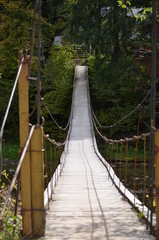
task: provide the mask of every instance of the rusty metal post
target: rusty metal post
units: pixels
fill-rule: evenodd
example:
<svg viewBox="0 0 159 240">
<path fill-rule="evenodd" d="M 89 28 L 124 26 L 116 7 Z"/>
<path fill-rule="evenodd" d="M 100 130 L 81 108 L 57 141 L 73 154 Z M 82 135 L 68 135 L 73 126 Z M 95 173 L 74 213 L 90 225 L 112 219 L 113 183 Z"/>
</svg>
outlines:
<svg viewBox="0 0 159 240">
<path fill-rule="evenodd" d="M 32 182 L 31 186 L 32 190 L 32 207 L 33 227 L 33 236 L 44 236 L 44 159 L 43 138 L 43 128 L 38 126 L 34 131 L 31 141 L 31 176 Z"/>
<path fill-rule="evenodd" d="M 28 71 L 28 67 L 29 57 L 26 55 L 23 63 L 21 72 L 19 78 L 19 123 L 20 145 L 20 149 L 22 150 L 25 144 L 29 134 L 29 92 Z M 25 156 L 21 169 L 21 185 L 22 207 L 22 213 L 23 231 L 23 235 L 27 236 L 32 234 L 32 226 L 31 205 L 31 173 L 30 168 L 31 170 L 30 159 L 30 155 L 29 148 Z M 22 57 L 22 52 L 20 52 L 19 57 L 19 65 Z"/>
<path fill-rule="evenodd" d="M 156 197 L 156 239 L 159 240 L 159 131 L 155 131 L 155 181 Z"/>
</svg>

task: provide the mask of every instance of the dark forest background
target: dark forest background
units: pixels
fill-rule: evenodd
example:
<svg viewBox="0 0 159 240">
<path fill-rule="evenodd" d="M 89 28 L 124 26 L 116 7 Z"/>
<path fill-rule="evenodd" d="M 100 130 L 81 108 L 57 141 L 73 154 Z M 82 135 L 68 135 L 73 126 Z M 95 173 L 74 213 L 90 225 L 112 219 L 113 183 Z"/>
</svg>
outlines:
<svg viewBox="0 0 159 240">
<path fill-rule="evenodd" d="M 150 88 L 151 68 L 151 47 L 152 25 L 152 14 L 151 3 L 147 0 L 143 1 L 135 0 L 131 1 L 103 0 L 42 0 L 42 19 L 41 30 L 42 34 L 41 45 L 41 57 L 42 69 L 41 67 L 42 94 L 51 112 L 59 123 L 63 126 L 66 124 L 70 114 L 75 58 L 79 53 L 78 49 L 87 55 L 87 61 L 80 59 L 79 64 L 88 64 L 91 95 L 91 100 L 94 111 L 102 125 L 109 125 L 113 124 L 129 113 L 143 100 Z M 32 26 L 32 21 L 34 9 L 34 3 L 30 0 L 0 0 L 0 123 L 2 123 L 3 118 L 17 71 L 17 59 L 19 50 L 29 50 Z M 150 100 L 148 97 L 140 111 L 136 112 L 115 128 L 108 130 L 106 134 L 110 136 L 124 137 L 127 134 L 136 134 L 136 127 L 139 116 L 139 112 L 141 112 L 141 121 L 140 132 L 149 131 L 150 113 Z M 6 139 L 10 136 L 18 139 L 18 94 L 16 93 L 10 114 L 5 128 L 4 137 Z M 37 44 L 38 30 L 36 25 L 34 52 L 31 74 L 33 76 L 37 76 Z M 35 83 L 30 82 L 30 113 L 34 107 L 35 101 L 36 87 Z M 46 131 L 50 133 L 53 129 L 53 135 L 56 135 L 56 126 L 50 121 L 46 121 Z M 52 120 L 42 105 L 41 114 L 48 120 Z M 53 41 L 56 36 L 62 36 L 62 43 L 58 44 Z M 36 113 L 30 118 L 30 122 L 36 122 Z"/>
</svg>

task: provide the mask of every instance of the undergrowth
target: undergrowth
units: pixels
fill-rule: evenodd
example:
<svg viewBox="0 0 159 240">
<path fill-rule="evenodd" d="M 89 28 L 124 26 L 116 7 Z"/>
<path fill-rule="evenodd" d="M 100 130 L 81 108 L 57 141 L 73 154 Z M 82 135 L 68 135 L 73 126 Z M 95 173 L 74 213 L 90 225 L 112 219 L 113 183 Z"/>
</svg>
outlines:
<svg viewBox="0 0 159 240">
<path fill-rule="evenodd" d="M 15 216 L 15 208 L 16 200 L 13 193 L 13 195 L 9 197 L 9 199 L 5 212 L 3 219 L 3 223 L 1 227 L 0 236 L 0 240 L 16 240 L 20 239 L 21 230 L 22 226 L 22 215 L 21 217 L 19 210 L 17 216 Z M 7 185 L 4 181 L 4 179 L 10 183 L 9 176 L 9 174 L 5 171 L 7 170 L 3 170 L 2 174 L 2 178 L 0 180 L 0 212 L 1 212 L 5 202 L 6 201 L 9 189 L 9 185 Z M 15 184 L 14 189 L 15 190 L 17 190 L 17 184 Z M 21 204 L 20 202 L 19 206 Z"/>
</svg>

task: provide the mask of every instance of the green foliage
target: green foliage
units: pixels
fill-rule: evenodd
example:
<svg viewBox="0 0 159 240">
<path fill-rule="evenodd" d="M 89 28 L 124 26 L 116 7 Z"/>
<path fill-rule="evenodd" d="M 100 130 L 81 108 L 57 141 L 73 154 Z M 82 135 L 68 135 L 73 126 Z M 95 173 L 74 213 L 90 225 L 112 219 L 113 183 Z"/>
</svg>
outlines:
<svg viewBox="0 0 159 240">
<path fill-rule="evenodd" d="M 1 87 L 0 96 L 0 117 L 1 115 L 0 122 L 1 125 L 9 99 L 17 71 L 17 59 L 19 50 L 24 49 L 24 50 L 29 48 L 30 41 L 31 23 L 33 10 L 31 4 L 26 4 L 26 2 L 18 0 L 12 1 L 0 0 L 0 7 L 1 11 L 0 16 L 0 71 L 1 75 L 0 82 Z M 14 99 L 14 103 L 12 105 L 12 110 L 10 113 L 6 126 L 7 131 L 4 132 L 4 137 L 12 136 L 13 137 L 18 137 L 18 131 L 14 131 L 18 128 L 18 97 L 16 91 Z"/>
<path fill-rule="evenodd" d="M 43 96 L 48 107 L 50 111 L 55 117 L 57 121 L 60 124 L 64 126 L 66 124 L 70 114 L 72 95 L 73 78 L 74 70 L 74 57 L 73 52 L 71 48 L 59 47 L 61 48 L 55 48 L 51 51 L 51 55 L 45 67 L 44 71 L 43 88 L 42 87 Z M 49 116 L 44 107 L 42 111 L 45 118 L 48 118 Z M 48 125 L 48 132 L 49 131 L 51 126 L 49 127 Z M 46 128 L 47 130 L 47 125 Z"/>
<path fill-rule="evenodd" d="M 131 6 L 131 2 L 127 0 L 125 1 L 119 0 L 117 1 L 119 5 L 119 6 L 123 8 L 127 8 L 127 6 Z"/>
<path fill-rule="evenodd" d="M 148 7 L 150 8 L 145 8 L 142 12 L 137 14 L 136 20 L 139 21 L 137 20 L 141 20 L 141 22 L 147 19 L 146 18 L 150 12 L 151 14 L 152 12 L 152 7 Z"/>
<path fill-rule="evenodd" d="M 115 123 L 120 119 L 126 115 L 140 103 L 146 94 L 146 90 L 148 87 L 147 81 L 148 79 L 146 74 L 143 68 L 135 64 L 133 59 L 129 56 L 125 56 L 116 63 L 113 61 L 107 61 L 103 58 L 97 60 L 92 58 L 92 56 L 89 60 L 90 64 L 90 71 L 91 79 L 90 81 L 91 97 L 94 109 L 97 116 L 102 125 L 111 125 Z M 125 133 L 123 132 L 135 134 L 139 114 L 137 111 L 133 116 L 125 120 L 124 123 L 118 125 L 116 129 L 114 127 L 110 132 L 111 135 L 116 133 L 119 135 Z M 146 113 L 143 113 L 144 118 Z M 120 128 L 120 130 L 116 131 Z"/>
<path fill-rule="evenodd" d="M 120 55 L 127 51 L 128 43 L 130 44 L 130 37 L 132 34 L 132 25 L 135 21 L 130 17 L 128 16 L 126 8 L 121 8 L 115 0 L 111 1 L 107 0 L 107 1 L 100 0 L 96 1 L 91 1 L 87 0 L 87 1 L 80 0 L 73 5 L 71 14 L 70 18 L 71 26 L 70 32 L 72 37 L 73 34 L 73 39 L 79 44 L 84 44 L 91 46 L 97 57 L 101 54 L 105 55 L 108 57 L 112 57 L 116 61 L 118 60 Z"/>
<path fill-rule="evenodd" d="M 30 35 L 31 27 L 32 13 L 31 6 L 29 5 L 24 4 L 24 1 L 14 0 L 16 1 L 8 1 L 0 0 L 0 6 L 2 10 L 0 16 L 0 36 L 1 34 L 0 43 L 0 63 L 1 61 L 0 68 L 0 72 L 2 73 L 2 77 L 5 79 L 14 76 L 16 72 L 17 64 L 17 59 L 18 51 L 22 49 L 28 49 L 29 47 L 30 39 Z M 9 70 L 8 68 L 9 65 Z"/>
<path fill-rule="evenodd" d="M 18 158 L 19 145 L 15 143 L 11 142 L 4 142 L 3 145 L 3 159 L 7 159 L 11 161 L 12 160 L 16 160 L 17 162 Z"/>
<path fill-rule="evenodd" d="M 148 6 L 152 5 L 152 1 L 147 0 L 140 2 L 142 1 L 136 0 L 131 1 L 127 0 L 119 0 L 117 1 L 120 7 L 125 8 L 133 7 L 138 8 L 144 7 L 146 10 L 148 7 Z"/>
<path fill-rule="evenodd" d="M 22 217 L 18 211 L 18 213 L 16 217 L 14 213 L 16 199 L 15 201 L 14 197 L 10 197 L 9 200 L 9 202 L 6 208 L 3 220 L 4 226 L 4 231 L 0 231 L 0 239 L 13 240 L 17 240 L 20 238 L 20 234 L 22 226 Z M 9 189 L 5 183 L 0 178 L 0 211 L 1 211 L 5 201 L 6 201 L 6 197 L 8 193 Z M 9 174 L 8 174 L 5 169 L 2 173 L 2 177 L 8 181 L 9 181 Z M 15 187 L 16 190 L 16 184 L 14 187 Z"/>
<path fill-rule="evenodd" d="M 32 24 L 33 11 L 34 5 L 32 1 L 28 0 L 27 1 L 21 0 L 10 0 L 12 1 L 4 0 L 0 0 L 0 11 L 1 9 L 0 18 L 0 83 L 1 87 L 0 96 L 0 117 L 0 125 L 1 125 L 9 99 L 17 71 L 17 62 L 18 54 L 19 50 L 25 50 L 30 48 L 30 44 Z M 19 134 L 18 131 L 18 120 L 19 122 L 18 113 L 18 95 L 16 91 L 10 112 L 9 117 L 6 124 L 4 134 L 4 138 L 13 137 L 11 138 L 17 139 Z M 54 31 L 52 25 L 48 20 L 49 19 L 42 18 L 42 22 L 41 26 L 42 32 L 42 52 L 44 56 L 48 56 L 51 48 L 54 37 Z M 36 62 L 34 57 L 33 59 L 34 67 L 32 67 L 32 72 L 33 76 L 37 76 L 37 59 Z M 35 43 L 34 50 L 37 56 L 37 29 L 36 27 L 35 39 Z M 31 109 L 33 108 L 32 99 L 35 98 L 35 90 L 32 97 L 32 92 L 30 93 L 31 103 Z"/>
<path fill-rule="evenodd" d="M 5 230 L 0 232 L 0 239 L 2 240 L 6 239 L 4 240 L 19 240 L 20 238 L 21 225 L 22 221 L 21 215 L 19 215 L 15 218 L 14 214 L 8 209 L 7 208 L 7 212 L 6 214 L 4 223 L 5 225 Z M 16 226 L 14 223 L 15 219 L 16 221 Z M 14 236 L 13 233 L 13 229 L 14 231 Z"/>
<path fill-rule="evenodd" d="M 55 36 L 59 35 L 65 29 L 67 25 L 67 18 L 70 10 L 71 2 L 72 1 L 60 0 L 50 0 L 46 1 L 42 1 L 42 16 L 50 22 L 54 26 Z"/>
</svg>

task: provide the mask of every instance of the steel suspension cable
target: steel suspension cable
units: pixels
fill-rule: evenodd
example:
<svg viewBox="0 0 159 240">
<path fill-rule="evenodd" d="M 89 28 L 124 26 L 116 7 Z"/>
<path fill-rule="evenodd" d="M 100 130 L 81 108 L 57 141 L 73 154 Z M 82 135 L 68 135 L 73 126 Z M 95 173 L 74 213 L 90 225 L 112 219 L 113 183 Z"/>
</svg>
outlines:
<svg viewBox="0 0 159 240">
<path fill-rule="evenodd" d="M 126 194 L 126 190 L 127 178 L 127 173 L 128 159 L 128 151 L 129 143 L 130 142 L 126 141 L 126 153 L 125 160 L 126 164 L 125 169 L 125 179 L 124 183 L 125 185 L 124 194 Z"/>
<path fill-rule="evenodd" d="M 45 158 L 45 162 L 46 174 L 47 178 L 46 176 L 47 188 L 48 203 L 48 210 L 49 208 L 49 181 L 48 177 L 49 179 L 48 173 L 49 175 L 48 170 L 48 161 L 47 152 L 46 139 L 44 139 L 44 149 L 45 153 L 44 154 Z"/>
<path fill-rule="evenodd" d="M 22 57 L 19 67 L 18 71 L 13 87 L 10 97 L 6 112 L 5 113 L 5 114 L 2 124 L 0 132 L 0 176 L 1 178 L 2 168 L 2 147 L 3 133 L 6 122 L 8 115 L 12 102 L 16 88 L 20 74 L 22 68 L 23 60 L 24 62 L 24 57 Z"/>
<path fill-rule="evenodd" d="M 57 158 L 56 145 L 54 145 L 54 164 L 55 178 L 55 186 L 57 182 L 57 175 L 56 177 L 57 174 L 56 169 L 57 165 L 56 167 Z"/>
<path fill-rule="evenodd" d="M 138 140 L 142 138 L 143 135 L 147 137 L 150 136 L 151 133 L 150 132 L 141 134 L 141 135 L 130 137 L 129 138 L 127 137 L 128 138 L 117 140 L 115 140 L 109 139 L 103 135 L 102 134 L 98 129 L 96 124 L 95 123 L 94 118 L 92 118 L 92 121 L 97 132 L 100 137 L 107 142 L 114 141 L 116 141 L 116 143 L 120 143 L 121 141 L 122 140 L 123 142 L 123 143 L 127 141 L 130 141 L 128 142 L 133 141 L 134 141 L 135 138 L 135 140 L 138 139 Z M 125 140 L 126 139 L 128 140 Z"/>
<path fill-rule="evenodd" d="M 126 119 L 139 109 L 140 109 L 143 104 L 149 96 L 151 92 L 151 90 L 149 90 L 147 94 L 140 104 L 138 104 L 136 108 L 135 108 L 125 116 L 115 123 L 111 125 L 107 126 L 101 125 L 96 116 L 93 110 L 93 109 L 92 107 L 92 112 L 93 116 L 97 123 L 101 128 L 113 128 Z"/>
<path fill-rule="evenodd" d="M 107 162 L 109 162 L 109 143 L 107 141 Z"/>
<path fill-rule="evenodd" d="M 59 125 L 51 113 L 49 109 L 45 103 L 43 97 L 42 99 L 42 103 L 49 114 L 52 119 L 56 125 L 60 130 L 65 131 L 68 127 L 70 123 L 70 117 L 69 117 L 66 127 L 64 128 Z"/>
<path fill-rule="evenodd" d="M 136 169 L 137 157 L 138 143 L 138 139 L 136 139 L 135 152 L 134 166 L 134 204 L 135 206 L 136 192 Z"/>
<path fill-rule="evenodd" d="M 108 139 L 106 137 L 102 135 L 100 131 L 98 129 L 96 124 L 95 123 L 94 118 L 92 118 L 93 123 L 96 130 L 100 137 L 104 139 L 106 142 Z"/>
<path fill-rule="evenodd" d="M 57 163 L 57 167 L 58 167 L 60 160 L 60 146 L 58 149 L 58 154 Z M 59 175 L 57 173 L 57 182 L 58 180 Z"/>
<path fill-rule="evenodd" d="M 52 168 L 53 170 L 53 165 L 52 158 L 53 160 L 52 155 L 52 146 L 50 142 L 50 172 L 51 186 L 51 200 L 52 198 L 53 187 L 53 183 L 52 179 L 53 173 Z"/>
<path fill-rule="evenodd" d="M 110 168 L 112 164 L 112 160 L 113 150 L 113 145 L 114 147 L 113 143 L 110 143 L 111 147 L 110 158 L 109 171 L 110 173 Z"/>
<path fill-rule="evenodd" d="M 45 135 L 44 133 L 44 139 L 49 141 L 52 145 L 54 145 L 59 148 L 60 147 L 65 145 L 68 137 L 66 139 L 63 143 L 59 142 L 57 142 L 53 139 L 49 138 L 49 134 Z M 68 132 L 68 134 L 69 134 L 69 133 Z"/>
<path fill-rule="evenodd" d="M 12 192 L 17 178 L 20 171 L 20 169 L 24 159 L 26 153 L 30 142 L 35 128 L 35 124 L 31 129 L 27 140 L 22 152 L 18 165 L 16 170 L 12 181 L 7 195 L 6 200 L 3 206 L 0 216 L 0 221 L 2 221 L 5 211 L 6 208 L 10 197 Z"/>
<path fill-rule="evenodd" d="M 142 139 L 144 142 L 144 183 L 143 198 L 143 212 L 144 210 L 145 201 L 146 193 L 146 137 L 142 138 Z"/>
<path fill-rule="evenodd" d="M 139 139 L 135 137 L 134 140 L 136 140 L 135 152 L 134 167 L 134 204 L 135 206 L 136 192 L 136 168 L 137 158 L 138 144 Z M 141 119 L 141 109 L 140 109 L 138 122 L 137 131 L 137 136 L 139 136 L 139 132 Z"/>
<path fill-rule="evenodd" d="M 105 144 L 105 157 L 107 160 L 107 151 L 108 153 L 107 148 L 107 141 Z"/>
<path fill-rule="evenodd" d="M 119 150 L 118 141 L 116 144 L 116 148 L 115 161 L 115 169 L 113 179 L 114 181 L 115 175 L 115 174 L 117 166 L 116 167 L 117 162 L 118 150 Z"/>
<path fill-rule="evenodd" d="M 120 145 L 121 143 L 120 150 L 120 164 L 119 177 L 119 188 L 120 190 L 121 177 L 121 166 L 122 156 L 123 146 L 123 142 L 121 140 Z"/>
<path fill-rule="evenodd" d="M 41 126 L 40 125 L 40 103 L 41 95 L 40 97 L 41 93 L 41 71 L 40 73 L 41 67 L 41 0 L 39 0 L 38 3 L 38 72 L 37 87 L 37 125 Z"/>
<path fill-rule="evenodd" d="M 30 54 L 29 65 L 28 76 L 30 77 L 31 70 L 31 66 L 33 53 L 34 40 L 35 34 L 36 21 L 36 17 L 38 5 L 38 0 L 35 0 L 34 11 L 33 20 L 32 27 L 32 31 L 30 45 Z"/>
</svg>

